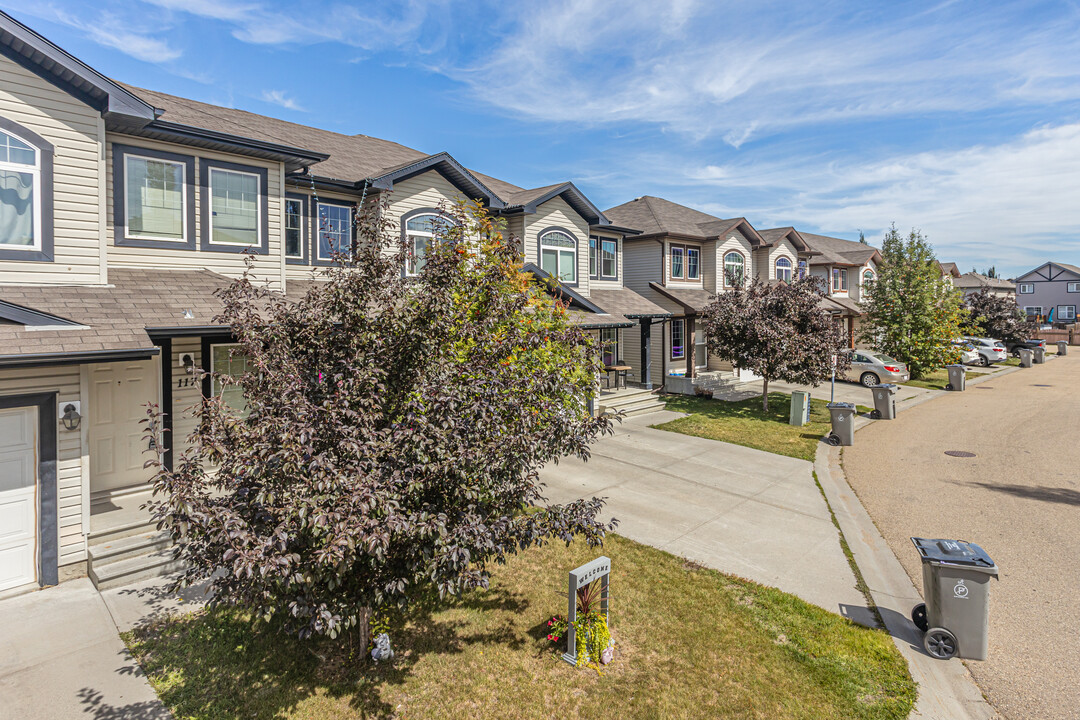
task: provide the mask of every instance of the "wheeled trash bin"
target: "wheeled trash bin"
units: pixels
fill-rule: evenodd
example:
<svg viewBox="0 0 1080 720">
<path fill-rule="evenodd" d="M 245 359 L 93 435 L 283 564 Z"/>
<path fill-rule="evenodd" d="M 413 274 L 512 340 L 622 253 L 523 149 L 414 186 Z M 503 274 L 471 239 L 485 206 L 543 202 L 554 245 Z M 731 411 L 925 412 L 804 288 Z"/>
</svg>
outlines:
<svg viewBox="0 0 1080 720">
<path fill-rule="evenodd" d="M 961 364 L 946 365 L 948 373 L 949 381 L 945 389 L 951 391 L 964 391 L 966 387 L 966 368 Z"/>
<path fill-rule="evenodd" d="M 898 385 L 889 383 L 890 384 L 880 384 L 872 387 L 875 409 L 870 413 L 871 418 L 878 419 L 895 419 L 896 415 L 896 408 L 895 395 L 898 389 Z"/>
<path fill-rule="evenodd" d="M 938 659 L 948 659 L 954 656 L 974 660 L 985 660 L 988 649 L 988 617 L 989 579 L 998 577 L 998 569 L 994 562 L 980 546 L 960 540 L 912 538 L 912 542 L 919 552 L 922 564 L 925 603 L 916 606 L 912 611 L 912 621 L 924 634 L 924 647 L 927 653 Z"/>
<path fill-rule="evenodd" d="M 834 402 L 827 405 L 830 412 L 832 431 L 827 438 L 828 442 L 835 446 L 853 446 L 854 434 L 855 404 L 843 402 Z"/>
<path fill-rule="evenodd" d="M 1057 353 L 1059 356 L 1063 356 L 1067 354 L 1068 342 L 1064 341 L 1059 341 L 1056 343 L 1057 347 Z"/>
<path fill-rule="evenodd" d="M 1033 356 L 1033 362 L 1036 364 L 1041 364 L 1045 362 L 1045 348 L 1041 347 L 1032 348 Z"/>
<path fill-rule="evenodd" d="M 1028 348 L 1022 348 L 1018 350 L 1020 362 L 1020 366 L 1024 368 L 1028 368 L 1032 367 L 1033 355 L 1033 351 Z"/>
</svg>

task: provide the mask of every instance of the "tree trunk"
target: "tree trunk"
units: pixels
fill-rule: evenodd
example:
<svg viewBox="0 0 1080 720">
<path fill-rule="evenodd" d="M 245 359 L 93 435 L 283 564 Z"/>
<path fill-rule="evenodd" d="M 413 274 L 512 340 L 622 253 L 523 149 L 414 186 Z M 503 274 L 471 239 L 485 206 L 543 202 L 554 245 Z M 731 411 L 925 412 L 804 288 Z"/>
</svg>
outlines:
<svg viewBox="0 0 1080 720">
<path fill-rule="evenodd" d="M 763 390 L 762 403 L 763 411 L 768 412 L 768 385 L 769 381 L 766 376 L 763 380 Z"/>
</svg>

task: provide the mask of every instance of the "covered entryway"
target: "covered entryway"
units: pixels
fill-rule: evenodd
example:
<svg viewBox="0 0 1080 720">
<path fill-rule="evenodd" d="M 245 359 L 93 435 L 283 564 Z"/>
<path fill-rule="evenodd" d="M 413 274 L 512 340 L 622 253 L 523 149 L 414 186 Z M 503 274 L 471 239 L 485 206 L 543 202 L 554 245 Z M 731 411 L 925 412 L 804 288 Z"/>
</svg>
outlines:
<svg viewBox="0 0 1080 720">
<path fill-rule="evenodd" d="M 37 581 L 38 491 L 38 408 L 32 406 L 0 409 L 0 592 Z"/>
<path fill-rule="evenodd" d="M 92 503 L 100 503 L 116 496 L 148 489 L 146 485 L 153 472 L 143 466 L 151 456 L 145 453 L 150 445 L 144 436 L 145 424 L 140 421 L 146 418 L 146 403 L 159 402 L 158 369 L 155 360 L 143 360 L 89 365 L 89 403 L 90 487 Z"/>
</svg>

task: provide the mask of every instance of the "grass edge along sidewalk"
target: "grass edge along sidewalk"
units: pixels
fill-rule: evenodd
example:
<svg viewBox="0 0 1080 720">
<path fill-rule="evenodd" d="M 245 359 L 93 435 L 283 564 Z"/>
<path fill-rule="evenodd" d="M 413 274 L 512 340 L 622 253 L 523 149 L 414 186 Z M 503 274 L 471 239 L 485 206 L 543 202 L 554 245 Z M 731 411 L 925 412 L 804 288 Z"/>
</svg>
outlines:
<svg viewBox="0 0 1080 720">
<path fill-rule="evenodd" d="M 612 628 L 618 659 L 600 671 L 573 668 L 560 660 L 546 637 L 548 617 L 565 611 L 566 571 L 600 553 L 579 543 L 530 549 L 494 570 L 491 586 L 419 617 L 393 633 L 397 659 L 374 667 L 357 652 L 350 656 L 327 643 L 304 644 L 234 610 L 217 609 L 159 621 L 122 635 L 162 699 L 178 717 L 218 718 L 235 717 L 331 718 L 350 717 L 466 718 L 477 717 L 532 718 L 654 717 L 907 718 L 917 692 L 906 665 L 888 633 L 863 627 L 781 591 L 714 571 L 618 536 L 609 536 L 602 552 L 612 558 Z"/>
<path fill-rule="evenodd" d="M 831 430 L 831 422 L 826 400 L 811 399 L 810 423 L 802 426 L 789 425 L 790 394 L 775 392 L 769 394 L 769 411 L 761 410 L 761 396 L 735 401 L 702 398 L 696 396 L 672 395 L 664 397 L 667 410 L 686 413 L 686 416 L 650 427 L 744 446 L 813 462 L 819 440 Z M 870 408 L 857 405 L 857 413 L 869 412 Z"/>
</svg>

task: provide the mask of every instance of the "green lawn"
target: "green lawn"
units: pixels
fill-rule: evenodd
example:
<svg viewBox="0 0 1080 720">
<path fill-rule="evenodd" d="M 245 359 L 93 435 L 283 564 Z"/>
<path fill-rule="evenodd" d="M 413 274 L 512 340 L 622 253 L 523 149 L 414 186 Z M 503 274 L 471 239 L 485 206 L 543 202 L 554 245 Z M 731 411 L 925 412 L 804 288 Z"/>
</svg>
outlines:
<svg viewBox="0 0 1080 720">
<path fill-rule="evenodd" d="M 565 610 L 566 570 L 601 554 L 577 543 L 568 548 L 560 542 L 527 551 L 494 570 L 491 587 L 417 619 L 393 637 L 397 656 L 392 664 L 373 665 L 362 657 L 351 657 L 327 643 L 304 644 L 236 611 L 217 610 L 171 619 L 122 635 L 163 701 L 178 718 L 438 718 L 720 718 L 906 719 L 916 696 L 915 686 L 891 638 L 883 631 L 867 629 L 785 593 L 703 568 L 672 555 L 611 535 L 602 552 L 612 558 L 612 630 L 618 659 L 600 671 L 574 668 L 557 658 L 547 639 L 546 619 Z"/>
<path fill-rule="evenodd" d="M 783 393 L 769 393 L 769 412 L 762 411 L 760 396 L 733 402 L 705 399 L 694 396 L 671 395 L 665 398 L 668 410 L 689 413 L 689 416 L 652 427 L 745 446 L 787 456 L 813 461 L 819 440 L 832 429 L 826 401 L 811 399 L 810 423 L 800 427 L 789 425 L 790 396 Z M 869 408 L 857 406 L 858 413 L 868 412 Z"/>
</svg>

